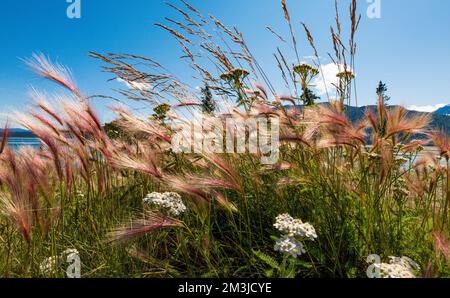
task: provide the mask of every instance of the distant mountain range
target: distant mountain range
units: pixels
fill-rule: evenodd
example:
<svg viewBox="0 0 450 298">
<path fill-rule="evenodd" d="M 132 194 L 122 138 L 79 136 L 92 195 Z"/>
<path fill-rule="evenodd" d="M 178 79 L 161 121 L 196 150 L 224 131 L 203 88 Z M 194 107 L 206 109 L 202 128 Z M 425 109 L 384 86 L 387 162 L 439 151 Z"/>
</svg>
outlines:
<svg viewBox="0 0 450 298">
<path fill-rule="evenodd" d="M 409 109 L 408 114 L 412 116 L 417 115 L 426 114 L 430 114 L 431 118 L 430 129 L 436 129 L 441 130 L 450 135 L 450 105 L 438 110 L 432 113 L 421 112 L 410 110 Z M 351 106 L 350 117 L 353 121 L 358 120 L 363 118 L 366 110 L 371 110 L 376 113 L 377 107 L 375 106 L 365 106 L 360 108 L 352 107 Z M 392 109 L 399 106 L 388 106 Z"/>
<path fill-rule="evenodd" d="M 449 116 L 450 116 L 450 105 L 446 105 L 448 106 L 445 106 L 435 111 L 434 114 Z"/>
<path fill-rule="evenodd" d="M 410 116 L 425 114 L 430 114 L 431 118 L 430 129 L 438 129 L 450 134 L 450 105 L 448 105 L 439 109 L 432 113 L 420 112 L 411 110 L 407 111 Z M 352 121 L 353 122 L 357 122 L 365 117 L 365 112 L 369 110 L 375 113 L 377 112 L 377 106 L 373 105 L 367 105 L 369 106 L 356 107 L 350 106 L 346 106 L 347 114 Z M 388 109 L 393 109 L 399 106 L 394 106 L 394 105 L 392 106 L 388 106 Z M 319 103 L 322 105 L 328 105 L 328 103 Z M 297 106 L 297 108 L 301 108 L 301 106 Z M 291 106 L 286 108 L 293 108 Z"/>
<path fill-rule="evenodd" d="M 36 136 L 30 131 L 25 129 L 17 128 L 10 128 L 9 130 L 9 134 L 8 134 L 10 138 L 35 138 Z M 4 132 L 4 129 L 0 129 L 0 139 Z"/>
<path fill-rule="evenodd" d="M 439 109 L 432 113 L 421 112 L 409 110 L 409 114 L 412 116 L 422 114 L 431 114 L 431 118 L 430 129 L 438 129 L 450 134 L 450 104 Z M 363 119 L 367 110 L 370 110 L 376 113 L 377 107 L 373 105 L 359 107 L 347 106 L 347 113 L 352 121 L 353 122 Z M 31 131 L 19 128 L 10 128 L 9 131 L 9 137 L 14 138 L 34 138 L 36 137 Z M 3 133 L 4 129 L 0 129 L 0 138 Z M 398 106 L 390 106 L 388 108 L 392 109 Z M 328 103 L 319 103 L 322 105 L 328 105 Z M 293 106 L 286 106 L 286 108 L 293 108 Z M 296 106 L 296 108 L 301 108 L 301 106 Z"/>
</svg>

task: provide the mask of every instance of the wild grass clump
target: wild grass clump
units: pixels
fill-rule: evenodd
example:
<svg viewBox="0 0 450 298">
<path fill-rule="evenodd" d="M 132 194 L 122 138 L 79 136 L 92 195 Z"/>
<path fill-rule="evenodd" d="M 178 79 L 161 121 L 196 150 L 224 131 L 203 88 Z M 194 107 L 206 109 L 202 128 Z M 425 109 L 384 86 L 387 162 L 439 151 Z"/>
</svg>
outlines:
<svg viewBox="0 0 450 298">
<path fill-rule="evenodd" d="M 311 81 L 322 75 L 319 52 L 306 25 L 302 26 L 315 57 L 313 66 L 301 62 L 294 25 L 285 0 L 281 6 L 292 36 L 288 39 L 269 29 L 282 42 L 290 41 L 298 63 L 291 66 L 281 48 L 276 49 L 275 57 L 284 83 L 291 94 L 279 94 L 249 49 L 241 32 L 236 28 L 229 28 L 214 17 L 205 17 L 191 5 L 181 0 L 183 8 L 168 4 L 182 15 L 183 21 L 167 19 L 170 25 L 158 24 L 179 42 L 186 59 L 204 86 L 201 93 L 181 81 L 155 60 L 130 54 L 90 54 L 106 63 L 105 69 L 131 88 L 119 92 L 128 99 L 147 101 L 155 110 L 142 119 L 122 106 L 113 107 L 118 120 L 103 126 L 90 102 L 76 86 L 67 68 L 53 64 L 41 54 L 26 62 L 40 75 L 67 89 L 65 94 L 50 96 L 38 91 L 33 92 L 34 103 L 27 112 L 17 113 L 17 121 L 36 135 L 43 143 L 43 150 L 22 149 L 14 153 L 7 145 L 7 128 L 2 139 L 0 159 L 0 275 L 7 277 L 64 277 L 64 256 L 75 253 L 80 256 L 82 277 L 366 277 L 370 265 L 366 261 L 369 255 L 378 254 L 381 261 L 393 256 L 390 263 L 377 264 L 382 276 L 449 277 L 450 138 L 442 133 L 428 130 L 429 115 L 410 116 L 403 107 L 387 107 L 380 95 L 376 111 L 367 111 L 364 119 L 356 123 L 351 121 L 346 109 L 356 99 L 354 67 L 356 50 L 355 36 L 359 22 L 355 0 L 350 5 L 350 32 L 346 43 L 336 2 L 336 25 L 331 28 L 334 55 L 329 55 L 340 71 L 336 79 L 336 97 L 327 89 L 328 104 L 317 104 Z M 192 121 L 197 125 L 201 113 L 223 120 L 230 116 L 244 120 L 255 116 L 279 119 L 280 125 L 279 162 L 273 166 L 260 163 L 261 154 L 224 154 L 208 152 L 177 153 L 172 150 L 172 140 L 178 131 L 171 125 L 176 121 L 185 127 Z M 438 148 L 438 154 L 426 149 L 428 144 Z"/>
</svg>

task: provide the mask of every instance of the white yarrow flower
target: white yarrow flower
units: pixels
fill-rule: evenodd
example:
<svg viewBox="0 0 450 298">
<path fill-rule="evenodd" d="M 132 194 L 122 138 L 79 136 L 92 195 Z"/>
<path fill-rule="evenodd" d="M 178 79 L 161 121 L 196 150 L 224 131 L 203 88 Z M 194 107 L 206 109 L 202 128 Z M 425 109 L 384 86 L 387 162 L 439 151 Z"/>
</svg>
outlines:
<svg viewBox="0 0 450 298">
<path fill-rule="evenodd" d="M 314 228 L 311 224 L 307 223 L 303 223 L 300 219 L 295 219 L 288 214 L 282 214 L 277 217 L 274 226 L 276 228 L 281 232 L 286 235 L 293 237 L 295 236 L 304 237 L 308 238 L 309 240 L 313 240 L 317 238 L 316 232 Z"/>
<path fill-rule="evenodd" d="M 57 268 L 58 260 L 59 259 L 57 256 L 53 256 L 46 259 L 42 262 L 41 262 L 39 267 L 42 274 L 47 275 L 47 274 L 51 274 L 55 272 Z"/>
<path fill-rule="evenodd" d="M 50 257 L 46 259 L 42 262 L 41 263 L 39 267 L 42 274 L 46 275 L 55 273 L 57 269 L 59 263 L 65 262 L 67 257 L 72 255 L 76 255 L 79 256 L 79 253 L 77 249 L 67 249 L 59 255 Z"/>
<path fill-rule="evenodd" d="M 294 219 L 288 214 L 283 214 L 278 216 L 277 215 L 276 222 L 274 225 L 274 227 L 283 233 L 290 233 L 291 229 L 291 225 Z"/>
<path fill-rule="evenodd" d="M 295 258 L 296 258 L 306 252 L 302 243 L 298 242 L 295 238 L 291 237 L 285 235 L 277 241 L 273 250 L 288 254 Z"/>
<path fill-rule="evenodd" d="M 411 259 L 407 257 L 390 257 L 390 262 L 388 263 L 374 264 L 374 266 L 380 270 L 380 278 L 415 278 L 415 271 L 420 270 L 420 266 Z"/>
<path fill-rule="evenodd" d="M 186 211 L 186 207 L 182 200 L 180 195 L 176 193 L 172 192 L 160 193 L 154 192 L 147 195 L 143 202 L 150 205 L 154 205 L 163 209 L 167 211 L 170 215 L 174 216 L 178 216 Z"/>
<path fill-rule="evenodd" d="M 79 253 L 77 249 L 68 249 L 64 251 L 61 255 L 61 257 L 67 257 L 73 255 L 79 256 Z"/>
<path fill-rule="evenodd" d="M 276 242 L 274 249 L 277 251 L 288 254 L 295 258 L 305 253 L 306 251 L 301 241 L 306 239 L 309 240 L 314 241 L 317 237 L 316 231 L 312 225 L 308 223 L 304 223 L 299 219 L 294 218 L 288 214 L 282 214 L 277 217 L 274 226 L 277 229 L 283 234 L 281 238 Z"/>
<path fill-rule="evenodd" d="M 302 232 L 304 233 L 304 237 L 308 238 L 309 240 L 314 241 L 317 237 L 317 235 L 315 229 L 311 224 L 307 223 L 303 223 L 302 226 Z"/>
</svg>

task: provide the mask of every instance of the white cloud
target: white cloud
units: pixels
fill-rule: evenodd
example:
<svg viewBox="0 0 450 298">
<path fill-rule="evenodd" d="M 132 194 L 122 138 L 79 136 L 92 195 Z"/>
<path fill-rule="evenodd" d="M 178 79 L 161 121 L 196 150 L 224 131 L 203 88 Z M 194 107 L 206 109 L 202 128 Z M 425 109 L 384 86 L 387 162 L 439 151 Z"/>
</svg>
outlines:
<svg viewBox="0 0 450 298">
<path fill-rule="evenodd" d="M 151 84 L 144 82 L 139 82 L 133 81 L 129 82 L 121 78 L 117 78 L 117 81 L 126 85 L 127 87 L 131 89 L 143 91 L 148 90 L 152 88 Z"/>
<path fill-rule="evenodd" d="M 411 110 L 421 112 L 430 112 L 428 113 L 434 112 L 439 109 L 446 106 L 448 104 L 438 104 L 434 105 L 430 105 L 420 106 L 413 105 L 406 108 L 409 110 Z"/>
<path fill-rule="evenodd" d="M 336 96 L 336 89 L 335 85 L 338 85 L 338 80 L 337 75 L 344 70 L 344 65 L 338 65 L 331 63 L 322 65 L 321 69 L 321 73 L 313 80 L 312 84 L 315 85 L 315 89 L 318 95 L 321 96 L 326 95 L 327 91 L 330 96 Z"/>
</svg>

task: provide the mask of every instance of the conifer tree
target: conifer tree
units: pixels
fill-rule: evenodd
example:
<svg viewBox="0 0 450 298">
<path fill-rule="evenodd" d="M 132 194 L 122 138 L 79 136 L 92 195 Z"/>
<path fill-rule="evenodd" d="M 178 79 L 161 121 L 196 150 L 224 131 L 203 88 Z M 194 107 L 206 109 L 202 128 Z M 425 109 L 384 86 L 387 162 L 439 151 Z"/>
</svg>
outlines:
<svg viewBox="0 0 450 298">
<path fill-rule="evenodd" d="M 203 95 L 201 103 L 202 109 L 204 113 L 209 113 L 209 114 L 213 113 L 216 109 L 217 108 L 216 103 L 214 100 L 212 93 L 209 86 L 207 85 L 202 89 L 202 93 Z"/>
<path fill-rule="evenodd" d="M 380 81 L 378 86 L 376 90 L 378 97 L 383 99 L 385 105 L 387 105 L 387 104 L 390 99 L 390 97 L 386 94 L 388 90 L 386 84 L 381 81 Z"/>
</svg>

